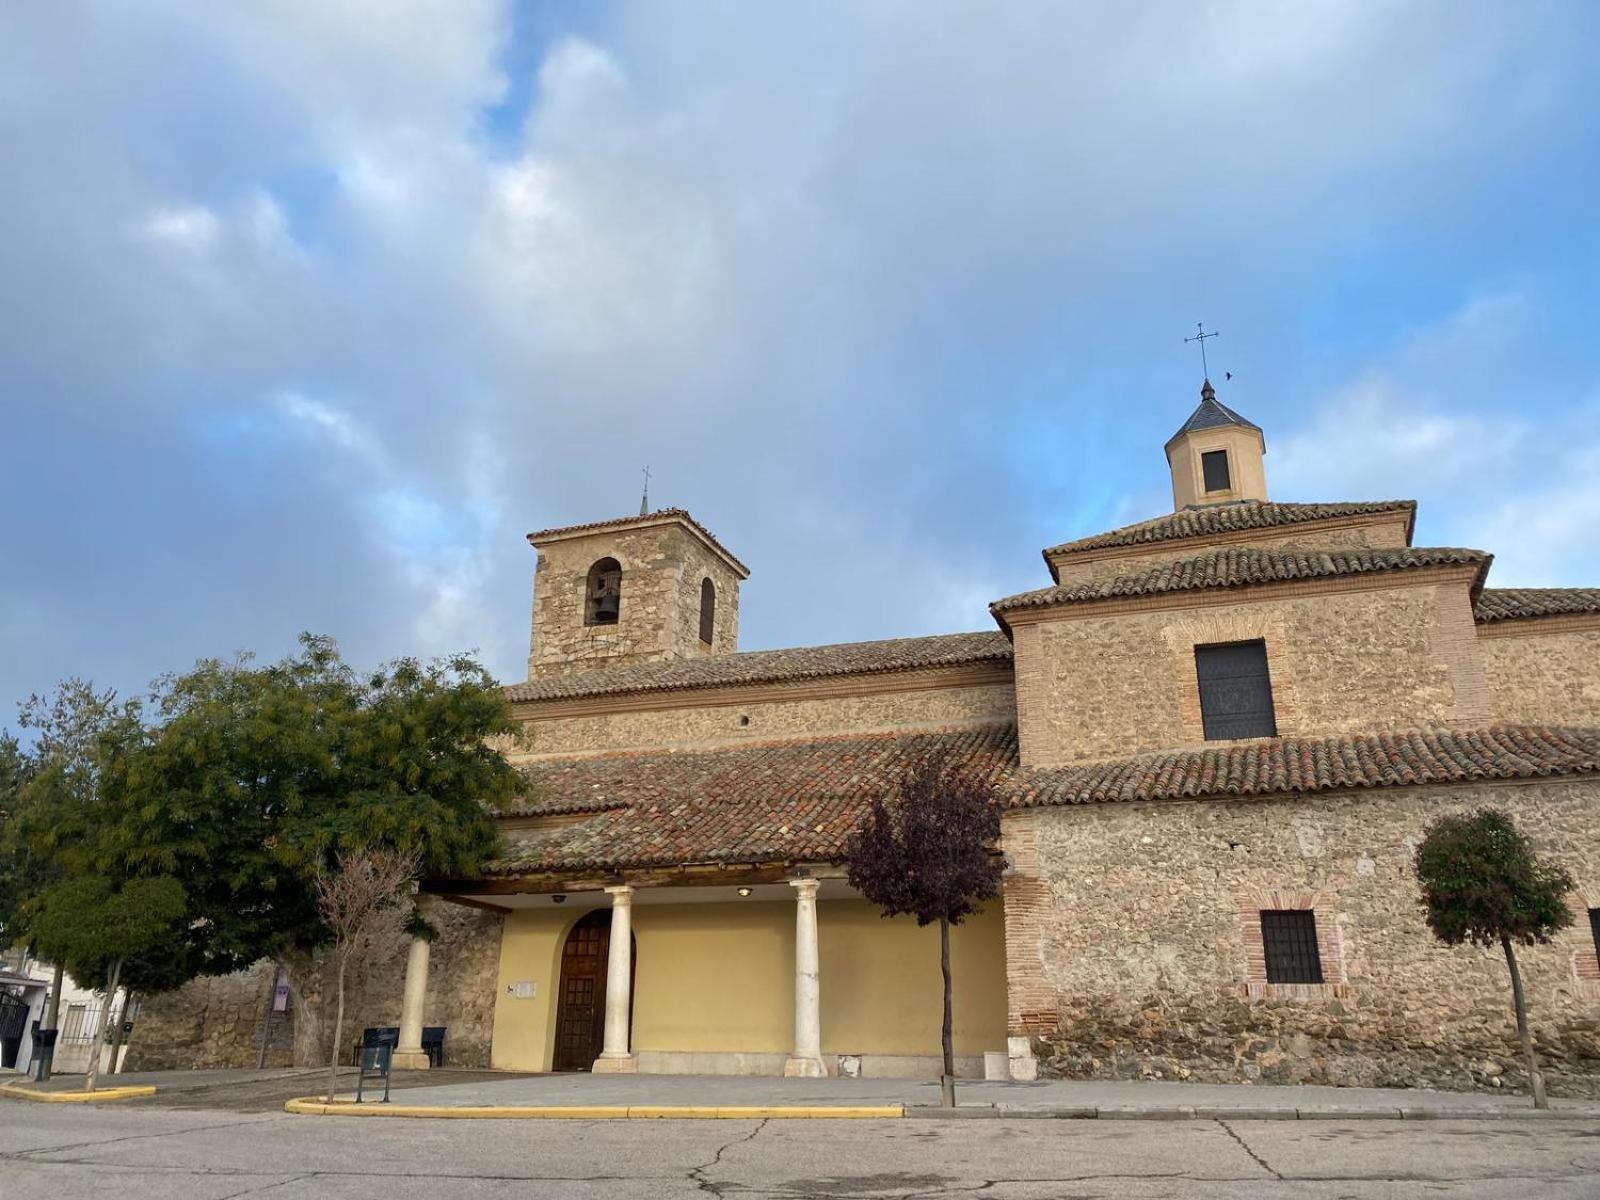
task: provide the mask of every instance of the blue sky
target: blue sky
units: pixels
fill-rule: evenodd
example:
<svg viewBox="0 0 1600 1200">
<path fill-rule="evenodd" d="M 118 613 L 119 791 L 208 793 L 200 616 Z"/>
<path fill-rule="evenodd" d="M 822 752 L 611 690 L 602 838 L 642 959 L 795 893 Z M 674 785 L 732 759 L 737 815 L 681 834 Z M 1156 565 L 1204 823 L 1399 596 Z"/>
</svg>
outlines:
<svg viewBox="0 0 1600 1200">
<path fill-rule="evenodd" d="M 1222 398 L 1267 430 L 1272 494 L 1295 501 L 1416 497 L 1419 541 L 1494 550 L 1499 585 L 1600 583 L 1600 221 L 1600 80 L 1590 68 L 1600 9 L 1580 3 L 839 4 L 511 3 L 488 0 L 258 0 L 227 5 L 162 2 L 7 5 L 0 16 L 0 391 L 7 415 L 0 486 L 11 519 L 0 589 L 0 701 L 78 673 L 129 691 L 204 654 L 284 654 L 302 628 L 334 634 L 359 662 L 475 647 L 505 680 L 522 677 L 532 565 L 526 530 L 633 512 L 646 462 L 657 502 L 687 507 L 753 567 L 740 607 L 745 648 L 983 628 L 989 599 L 1044 582 L 1038 548 L 1169 508 L 1161 444 L 1197 401 L 1199 361 L 1181 339 L 1205 320 Z"/>
</svg>

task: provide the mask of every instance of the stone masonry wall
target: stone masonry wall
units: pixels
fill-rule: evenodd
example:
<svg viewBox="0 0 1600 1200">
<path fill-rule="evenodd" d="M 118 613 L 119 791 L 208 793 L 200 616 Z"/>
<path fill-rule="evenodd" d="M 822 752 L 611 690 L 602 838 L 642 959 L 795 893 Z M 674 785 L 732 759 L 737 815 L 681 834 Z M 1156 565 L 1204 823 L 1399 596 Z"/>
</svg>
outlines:
<svg viewBox="0 0 1600 1200">
<path fill-rule="evenodd" d="M 982 686 L 934 688 L 893 693 L 799 699 L 768 699 L 742 704 L 674 708 L 540 719 L 537 705 L 525 706 L 524 736 L 519 745 L 506 751 L 515 762 L 532 756 L 643 747 L 664 748 L 725 743 L 790 736 L 957 724 L 968 721 L 990 723 L 1015 719 L 1015 693 L 1009 682 Z M 796 695 L 804 695 L 804 685 L 795 688 Z"/>
<path fill-rule="evenodd" d="M 198 979 L 172 992 L 146 998 L 140 1007 L 128 1053 L 127 1070 L 231 1068 L 254 1067 L 258 1060 L 263 1012 L 275 975 L 270 961 L 233 975 Z M 432 946 L 424 1024 L 447 1026 L 445 1053 L 448 1066 L 479 1067 L 488 1066 L 503 917 L 497 913 L 440 902 L 431 915 L 439 934 Z M 341 1046 L 353 1048 L 365 1027 L 398 1025 L 408 943 L 403 937 L 353 966 L 347 982 L 347 1014 Z M 271 1017 L 267 1066 L 291 1066 L 293 1003 L 290 1014 Z M 323 989 L 325 1015 L 331 1024 L 334 989 L 329 975 Z"/>
<path fill-rule="evenodd" d="M 1366 590 L 1289 589 L 1242 594 L 1237 602 L 1074 616 L 1016 627 L 1015 668 L 1021 758 L 1024 765 L 1060 764 L 1202 743 L 1204 738 L 1194 657 L 1195 645 L 1265 639 L 1279 734 L 1315 735 L 1448 724 L 1487 724 L 1490 700 L 1480 665 L 1466 583 L 1412 580 Z"/>
<path fill-rule="evenodd" d="M 1491 689 L 1494 717 L 1497 722 L 1600 726 L 1600 623 L 1600 619 L 1559 617 L 1505 623 L 1504 633 L 1499 625 L 1480 626 L 1479 648 Z"/>
<path fill-rule="evenodd" d="M 1362 523 L 1326 528 L 1295 526 L 1246 531 L 1204 539 L 1203 547 L 1190 540 L 1178 545 L 1143 545 L 1123 547 L 1113 556 L 1062 554 L 1054 558 L 1060 584 L 1065 586 L 1138 574 L 1162 563 L 1188 558 L 1226 545 L 1265 550 L 1345 550 L 1402 548 L 1407 544 L 1405 514 L 1381 514 Z"/>
<path fill-rule="evenodd" d="M 738 578 L 725 562 L 679 524 L 666 524 L 644 528 L 597 532 L 591 536 L 551 543 L 541 548 L 535 573 L 529 677 L 565 674 L 616 665 L 671 661 L 736 651 L 738 632 Z M 584 625 L 588 572 L 594 563 L 606 557 L 616 558 L 622 568 L 619 620 L 615 625 Z M 714 638 L 709 646 L 698 638 L 701 580 L 710 577 L 717 590 Z"/>
<path fill-rule="evenodd" d="M 1600 1096 L 1600 970 L 1585 908 L 1600 904 L 1600 780 L 1381 790 L 1257 801 L 1106 804 L 1008 813 L 1004 837 L 1013 868 L 1006 891 L 1012 1034 L 1032 1034 L 1042 1075 L 1080 1078 L 1152 1078 L 1373 1086 L 1524 1087 L 1505 962 L 1499 951 L 1442 947 L 1425 926 L 1411 865 L 1414 848 L 1434 816 L 1493 804 L 1507 808 L 1543 853 L 1570 870 L 1582 889 L 1573 902 L 1578 921 L 1553 944 L 1520 951 L 1533 1027 L 1554 1092 Z M 1267 985 L 1259 940 L 1260 909 L 1304 906 L 1315 911 L 1326 983 L 1319 985 Z"/>
</svg>

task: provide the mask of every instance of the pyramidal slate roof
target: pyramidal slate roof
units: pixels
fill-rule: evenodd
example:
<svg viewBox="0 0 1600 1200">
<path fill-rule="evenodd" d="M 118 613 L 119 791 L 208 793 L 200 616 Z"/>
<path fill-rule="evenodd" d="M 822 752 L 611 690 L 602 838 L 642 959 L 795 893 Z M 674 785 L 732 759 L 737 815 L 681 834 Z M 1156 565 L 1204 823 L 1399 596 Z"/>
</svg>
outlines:
<svg viewBox="0 0 1600 1200">
<path fill-rule="evenodd" d="M 1480 594 L 1475 608 L 1476 620 L 1484 623 L 1523 618 L 1600 613 L 1600 588 L 1484 588 Z"/>
<path fill-rule="evenodd" d="M 865 675 L 985 662 L 1009 662 L 1013 653 L 1007 637 L 998 630 L 729 654 L 670 663 L 604 668 L 572 675 L 541 678 L 503 688 L 505 696 L 513 702 L 575 699 L 593 696 L 659 692 L 772 683 L 840 676 Z"/>
<path fill-rule="evenodd" d="M 1226 548 L 1188 558 L 1165 562 L 1139 572 L 1114 578 L 1040 589 L 997 600 L 989 606 L 995 616 L 1015 610 L 1184 591 L 1235 587 L 1452 565 L 1474 565 L 1479 568 L 1476 586 L 1480 587 L 1493 556 L 1484 551 L 1461 548 L 1415 548 L 1372 550 L 1268 550 L 1244 548 Z"/>
<path fill-rule="evenodd" d="M 1390 500 L 1366 502 L 1322 503 L 1274 502 L 1249 499 L 1191 507 L 1044 549 L 1045 558 L 1084 551 L 1149 544 L 1194 537 L 1212 536 L 1243 530 L 1287 526 L 1330 519 L 1395 512 L 1406 514 L 1408 541 L 1416 510 L 1415 500 Z"/>
<path fill-rule="evenodd" d="M 1216 399 L 1214 389 L 1208 378 L 1202 386 L 1200 403 L 1186 421 L 1166 443 L 1169 448 L 1173 441 L 1187 433 L 1205 429 L 1229 426 L 1238 426 L 1262 432 L 1259 427 Z"/>
</svg>

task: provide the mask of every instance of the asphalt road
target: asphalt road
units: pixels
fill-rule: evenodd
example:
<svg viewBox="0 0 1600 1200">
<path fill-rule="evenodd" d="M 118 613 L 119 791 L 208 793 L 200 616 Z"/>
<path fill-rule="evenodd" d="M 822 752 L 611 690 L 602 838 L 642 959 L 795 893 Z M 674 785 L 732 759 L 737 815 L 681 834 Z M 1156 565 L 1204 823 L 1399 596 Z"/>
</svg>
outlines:
<svg viewBox="0 0 1600 1200">
<path fill-rule="evenodd" d="M 560 1197 L 564 1200 L 727 1197 L 731 1200 L 962 1196 L 1007 1200 L 1107 1197 L 1257 1198 L 1262 1197 L 1600 1197 L 1600 1125 L 1591 1120 L 1418 1122 L 1184 1122 L 999 1120 L 562 1122 L 359 1119 L 170 1108 L 137 1101 L 105 1106 L 52 1106 L 0 1099 L 0 1196 L 191 1200 L 239 1197 L 416 1200 Z"/>
</svg>

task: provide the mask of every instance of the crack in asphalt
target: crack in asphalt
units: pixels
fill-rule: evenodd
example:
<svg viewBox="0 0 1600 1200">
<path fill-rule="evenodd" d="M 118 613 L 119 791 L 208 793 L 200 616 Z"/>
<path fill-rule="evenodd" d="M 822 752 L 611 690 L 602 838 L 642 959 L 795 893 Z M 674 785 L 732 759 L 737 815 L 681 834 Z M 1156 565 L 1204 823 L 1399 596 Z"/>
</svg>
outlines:
<svg viewBox="0 0 1600 1200">
<path fill-rule="evenodd" d="M 762 1118 L 748 1134 L 730 1140 L 719 1147 L 710 1161 L 692 1168 L 685 1177 L 690 1182 L 694 1183 L 699 1190 L 720 1198 L 726 1190 L 735 1186 L 734 1184 L 718 1184 L 704 1177 L 706 1172 L 721 1164 L 723 1154 L 734 1146 L 751 1142 L 770 1122 L 770 1118 Z"/>
<path fill-rule="evenodd" d="M 132 1134 L 115 1137 L 87 1140 L 53 1146 L 35 1147 L 20 1150 L 0 1152 L 0 1159 L 10 1159 L 25 1160 L 25 1156 L 37 1154 L 47 1154 L 93 1147 L 107 1146 L 129 1141 L 176 1136 L 194 1132 L 226 1128 L 242 1128 L 283 1119 L 283 1114 L 253 1120 L 228 1121 L 155 1132 Z"/>
<path fill-rule="evenodd" d="M 1278 1180 L 1284 1180 L 1284 1176 L 1272 1167 L 1225 1121 L 1220 1119 L 1215 1122 L 1254 1162 Z"/>
</svg>

